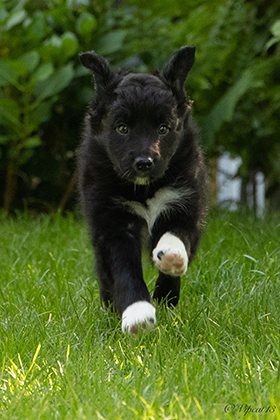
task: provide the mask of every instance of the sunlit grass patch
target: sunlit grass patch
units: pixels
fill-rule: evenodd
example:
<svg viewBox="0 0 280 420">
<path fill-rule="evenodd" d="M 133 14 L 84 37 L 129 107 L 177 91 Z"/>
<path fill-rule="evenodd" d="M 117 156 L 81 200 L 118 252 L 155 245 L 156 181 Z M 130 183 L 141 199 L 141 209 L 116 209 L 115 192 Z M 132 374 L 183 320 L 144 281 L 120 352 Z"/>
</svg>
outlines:
<svg viewBox="0 0 280 420">
<path fill-rule="evenodd" d="M 27 369 L 24 368 L 20 354 L 18 354 L 18 359 L 17 363 L 10 359 L 6 360 L 4 356 L 1 374 L 1 392 L 2 396 L 1 409 L 8 408 L 12 398 L 16 397 L 18 398 L 22 395 L 26 397 L 33 395 L 45 395 L 46 393 L 51 394 L 55 392 L 60 391 L 62 387 L 61 380 L 64 374 L 62 365 L 58 359 L 56 366 L 48 366 L 44 359 L 40 364 L 36 363 L 41 348 L 41 344 L 39 344 L 36 350 L 31 363 Z"/>
</svg>

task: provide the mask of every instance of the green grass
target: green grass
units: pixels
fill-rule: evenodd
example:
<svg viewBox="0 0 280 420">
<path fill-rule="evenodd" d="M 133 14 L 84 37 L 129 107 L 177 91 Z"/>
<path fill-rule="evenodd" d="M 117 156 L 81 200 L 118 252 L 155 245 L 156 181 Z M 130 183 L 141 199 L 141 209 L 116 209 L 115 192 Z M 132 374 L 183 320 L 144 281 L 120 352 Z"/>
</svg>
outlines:
<svg viewBox="0 0 280 420">
<path fill-rule="evenodd" d="M 121 330 L 119 317 L 101 308 L 97 282 L 93 269 L 92 252 L 85 224 L 71 217 L 48 216 L 33 220 L 23 216 L 13 219 L 1 217 L 0 268 L 1 283 L 0 306 L 1 374 L 0 419 L 115 419 L 280 419 L 280 340 L 280 221 L 276 216 L 263 220 L 256 220 L 249 215 L 228 214 L 212 215 L 209 218 L 198 255 L 183 280 L 181 299 L 177 308 L 172 311 L 157 307 L 157 325 L 151 332 L 143 331 L 137 336 L 124 335 Z M 156 269 L 145 260 L 144 272 L 148 287 L 152 291 L 156 276 Z"/>
</svg>

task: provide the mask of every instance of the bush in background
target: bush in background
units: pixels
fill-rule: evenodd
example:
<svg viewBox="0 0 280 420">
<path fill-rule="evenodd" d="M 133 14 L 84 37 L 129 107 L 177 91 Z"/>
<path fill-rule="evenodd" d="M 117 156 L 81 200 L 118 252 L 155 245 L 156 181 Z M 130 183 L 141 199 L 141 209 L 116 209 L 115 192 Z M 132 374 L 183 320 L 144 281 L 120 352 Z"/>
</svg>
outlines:
<svg viewBox="0 0 280 420">
<path fill-rule="evenodd" d="M 177 0 L 169 2 L 141 0 L 136 4 L 132 1 L 47 0 L 23 1 L 4 1 L 0 7 L 0 22 L 2 36 L 0 40 L 0 206 L 8 211 L 25 206 L 34 211 L 51 211 L 59 207 L 72 209 L 75 202 L 75 150 L 79 141 L 79 134 L 86 105 L 92 94 L 91 79 L 87 70 L 81 67 L 78 60 L 78 52 L 92 49 L 110 59 L 112 65 L 118 68 L 124 66 L 133 71 L 153 71 L 164 63 L 176 49 L 183 45 L 197 44 L 197 62 L 188 79 L 188 92 L 194 101 L 194 113 L 202 129 L 202 138 L 209 157 L 217 156 L 221 147 L 242 157 L 243 164 L 240 170 L 244 180 L 249 179 L 259 170 L 264 172 L 269 184 L 268 194 L 275 197 L 280 189 L 280 151 L 279 147 L 280 117 L 280 100 L 279 81 L 280 52 L 279 48 L 280 32 L 280 4 L 274 0 L 269 6 L 264 0 L 253 1 L 225 2 L 221 0 L 191 1 L 187 3 Z"/>
</svg>

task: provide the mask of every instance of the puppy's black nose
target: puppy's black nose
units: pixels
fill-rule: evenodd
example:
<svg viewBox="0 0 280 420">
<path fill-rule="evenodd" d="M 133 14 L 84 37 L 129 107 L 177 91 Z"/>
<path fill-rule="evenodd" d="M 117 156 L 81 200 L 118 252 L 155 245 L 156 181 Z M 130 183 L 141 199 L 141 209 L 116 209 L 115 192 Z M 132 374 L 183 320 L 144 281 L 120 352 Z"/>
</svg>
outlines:
<svg viewBox="0 0 280 420">
<path fill-rule="evenodd" d="M 150 157 L 137 157 L 135 160 L 135 166 L 138 171 L 145 172 L 149 171 L 152 167 L 153 167 L 154 163 L 153 159 Z"/>
</svg>

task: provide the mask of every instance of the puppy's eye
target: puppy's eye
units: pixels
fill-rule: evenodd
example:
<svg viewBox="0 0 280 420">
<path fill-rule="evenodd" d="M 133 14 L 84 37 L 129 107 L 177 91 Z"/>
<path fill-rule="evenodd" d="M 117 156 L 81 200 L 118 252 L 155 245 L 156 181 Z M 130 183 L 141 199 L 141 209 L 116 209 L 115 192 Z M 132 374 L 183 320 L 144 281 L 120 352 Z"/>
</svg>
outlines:
<svg viewBox="0 0 280 420">
<path fill-rule="evenodd" d="M 169 131 L 169 129 L 167 125 L 163 124 L 159 127 L 158 132 L 160 135 L 166 135 Z"/>
<path fill-rule="evenodd" d="M 123 135 L 128 133 L 128 129 L 127 125 L 123 124 L 121 124 L 117 126 L 116 131 L 121 134 Z"/>
</svg>

